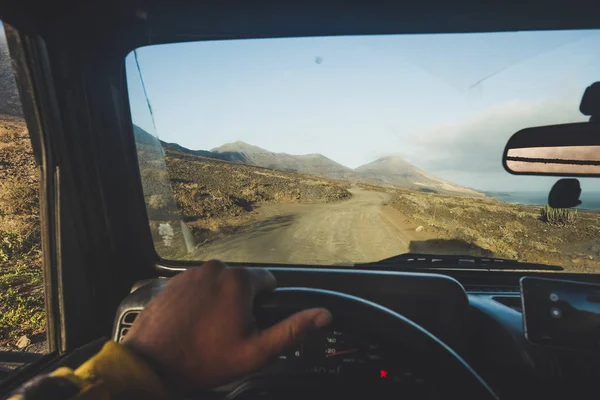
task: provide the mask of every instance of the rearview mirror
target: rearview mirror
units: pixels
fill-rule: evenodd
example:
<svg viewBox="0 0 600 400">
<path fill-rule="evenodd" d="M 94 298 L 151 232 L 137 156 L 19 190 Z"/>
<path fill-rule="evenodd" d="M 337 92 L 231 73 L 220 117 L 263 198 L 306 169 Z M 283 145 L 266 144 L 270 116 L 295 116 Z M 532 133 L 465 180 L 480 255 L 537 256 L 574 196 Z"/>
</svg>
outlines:
<svg viewBox="0 0 600 400">
<path fill-rule="evenodd" d="M 517 132 L 510 138 L 506 146 L 503 157 L 503 164 L 505 169 L 512 174 L 534 175 L 569 176 L 600 176 L 600 124 L 589 122 L 528 128 Z"/>
</svg>

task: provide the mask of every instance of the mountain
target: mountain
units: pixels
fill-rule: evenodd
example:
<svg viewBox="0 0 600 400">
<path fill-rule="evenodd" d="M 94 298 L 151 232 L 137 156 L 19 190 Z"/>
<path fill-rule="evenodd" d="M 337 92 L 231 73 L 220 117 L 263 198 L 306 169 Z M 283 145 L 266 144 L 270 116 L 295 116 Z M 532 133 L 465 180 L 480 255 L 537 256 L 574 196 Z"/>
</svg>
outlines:
<svg viewBox="0 0 600 400">
<path fill-rule="evenodd" d="M 310 174 L 344 179 L 352 177 L 354 174 L 353 170 L 338 163 L 320 154 L 296 155 L 292 155 L 285 153 L 276 153 L 239 141 L 231 143 L 228 143 L 216 148 L 212 149 L 210 153 L 215 153 L 223 156 L 230 161 L 239 162 L 279 170 L 299 172 Z"/>
<path fill-rule="evenodd" d="M 160 145 L 165 151 L 180 152 L 178 153 L 190 154 L 196 156 L 222 160 L 227 161 L 233 161 L 242 163 L 246 163 L 244 159 L 235 159 L 235 156 L 231 154 L 226 154 L 212 153 L 211 151 L 203 150 L 190 150 L 176 143 L 168 143 L 158 139 L 153 135 L 133 123 L 134 138 L 137 144 L 148 145 L 158 150 Z"/>
<path fill-rule="evenodd" d="M 234 152 L 250 154 L 258 154 L 265 153 L 276 154 L 271 152 L 260 147 L 248 144 L 242 141 L 237 141 L 235 142 L 227 143 L 220 146 L 216 148 L 211 149 L 211 152 L 224 153 L 230 153 Z"/>
<path fill-rule="evenodd" d="M 328 158 L 321 154 L 295 155 L 284 153 L 275 153 L 254 145 L 239 141 L 224 144 L 209 151 L 205 150 L 190 150 L 178 144 L 160 141 L 134 124 L 134 132 L 137 142 L 157 146 L 161 143 L 166 152 L 170 151 L 242 164 L 286 171 L 298 172 L 342 180 L 361 181 L 366 183 L 412 189 L 427 192 L 454 194 L 469 196 L 482 196 L 482 194 L 471 189 L 444 180 L 420 169 L 398 156 L 385 157 L 359 167 L 353 170 Z"/>
<path fill-rule="evenodd" d="M 292 155 L 285 153 L 276 153 L 239 141 L 222 145 L 209 151 L 205 150 L 190 150 L 176 143 L 160 142 L 152 135 L 134 124 L 134 134 L 137 143 L 156 146 L 160 143 L 165 150 L 209 158 L 256 166 L 285 171 L 298 172 L 340 179 L 352 179 L 355 175 L 354 171 L 320 154 Z"/>
<path fill-rule="evenodd" d="M 372 183 L 387 185 L 429 192 L 434 192 L 466 195 L 475 196 L 481 196 L 482 194 L 473 190 L 444 180 L 416 167 L 399 156 L 387 156 L 356 168 L 355 171 L 361 178 L 367 180 Z"/>
</svg>

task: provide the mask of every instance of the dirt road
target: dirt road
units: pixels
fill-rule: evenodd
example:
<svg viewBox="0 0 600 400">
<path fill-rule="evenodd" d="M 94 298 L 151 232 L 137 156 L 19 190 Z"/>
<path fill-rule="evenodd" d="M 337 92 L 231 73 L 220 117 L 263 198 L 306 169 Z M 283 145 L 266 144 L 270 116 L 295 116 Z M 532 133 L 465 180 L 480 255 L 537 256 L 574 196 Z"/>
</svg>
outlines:
<svg viewBox="0 0 600 400">
<path fill-rule="evenodd" d="M 239 228 L 236 233 L 226 235 L 219 239 L 201 246 L 193 258 L 202 259 L 218 258 L 226 261 L 251 262 L 322 264 L 350 263 L 374 261 L 409 251 L 410 241 L 423 239 L 423 234 L 415 232 L 415 226 L 407 225 L 401 215 L 385 206 L 390 197 L 386 193 L 367 191 L 357 187 L 350 190 L 353 195 L 351 199 L 334 203 L 322 204 L 269 205 L 261 207 L 257 219 Z"/>
</svg>

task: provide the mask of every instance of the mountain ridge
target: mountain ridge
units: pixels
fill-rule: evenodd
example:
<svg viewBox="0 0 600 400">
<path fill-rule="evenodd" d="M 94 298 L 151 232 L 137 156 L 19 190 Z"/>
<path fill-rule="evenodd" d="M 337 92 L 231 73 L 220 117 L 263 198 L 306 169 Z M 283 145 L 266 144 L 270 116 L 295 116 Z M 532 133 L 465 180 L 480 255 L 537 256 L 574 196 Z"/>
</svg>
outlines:
<svg viewBox="0 0 600 400">
<path fill-rule="evenodd" d="M 353 169 L 345 166 L 319 153 L 296 155 L 275 152 L 241 141 L 230 142 L 208 150 L 192 150 L 178 144 L 159 141 L 165 150 L 188 154 L 196 156 L 291 172 L 296 172 L 355 182 L 360 182 L 437 193 L 473 196 L 486 196 L 474 190 L 442 179 L 413 165 L 398 155 L 394 155 L 383 157 Z M 150 140 L 157 141 L 156 138 L 134 124 L 135 139 L 146 143 Z"/>
</svg>

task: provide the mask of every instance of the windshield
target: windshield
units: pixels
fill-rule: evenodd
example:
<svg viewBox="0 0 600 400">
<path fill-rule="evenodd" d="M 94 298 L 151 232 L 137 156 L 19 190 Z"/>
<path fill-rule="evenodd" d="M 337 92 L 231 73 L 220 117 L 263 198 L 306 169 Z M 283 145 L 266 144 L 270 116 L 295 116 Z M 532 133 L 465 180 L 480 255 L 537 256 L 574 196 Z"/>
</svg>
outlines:
<svg viewBox="0 0 600 400">
<path fill-rule="evenodd" d="M 599 31 L 550 31 L 504 33 L 327 37 L 208 41 L 143 47 L 129 54 L 126 60 L 129 97 L 149 221 L 157 253 L 164 259 L 184 260 L 220 259 L 231 262 L 331 265 L 350 265 L 377 261 L 405 253 L 447 254 L 498 257 L 526 262 L 561 265 L 569 272 L 600 272 L 600 181 L 581 178 L 582 203 L 577 209 L 557 210 L 546 207 L 549 190 L 558 178 L 509 175 L 502 167 L 502 154 L 508 138 L 518 130 L 533 126 L 588 121 L 578 110 L 585 87 L 600 79 Z"/>
</svg>

